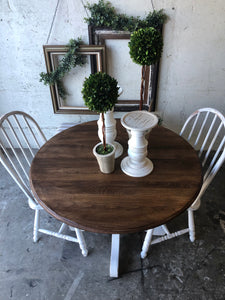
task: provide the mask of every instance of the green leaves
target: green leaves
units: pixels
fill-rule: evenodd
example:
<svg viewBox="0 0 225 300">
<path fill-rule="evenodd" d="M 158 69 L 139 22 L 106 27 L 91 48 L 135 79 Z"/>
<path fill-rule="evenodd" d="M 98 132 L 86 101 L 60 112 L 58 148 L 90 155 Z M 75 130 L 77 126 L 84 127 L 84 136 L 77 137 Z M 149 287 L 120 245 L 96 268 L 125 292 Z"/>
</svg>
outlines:
<svg viewBox="0 0 225 300">
<path fill-rule="evenodd" d="M 142 20 L 138 17 L 128 16 L 124 14 L 117 14 L 115 8 L 111 5 L 109 1 L 99 0 L 99 2 L 91 5 L 89 2 L 85 7 L 91 12 L 91 17 L 83 19 L 89 24 L 96 27 L 105 28 L 109 28 L 113 30 L 117 30 L 128 31 L 132 32 L 140 28 L 153 27 L 159 29 L 162 25 L 166 19 L 166 15 L 164 14 L 162 10 L 150 12 L 149 13 L 146 18 Z"/>
<path fill-rule="evenodd" d="M 85 7 L 91 12 L 91 17 L 89 18 L 85 18 L 85 20 L 88 24 L 97 26 L 98 27 L 102 27 L 102 26 L 106 27 L 110 27 L 111 23 L 111 19 L 115 17 L 116 13 L 114 7 L 111 6 L 110 2 L 104 2 L 104 0 L 100 0 L 99 3 L 92 4 L 92 6 L 89 2 Z"/>
<path fill-rule="evenodd" d="M 138 64 L 143 65 L 151 65 L 155 63 L 160 59 L 162 51 L 163 45 L 163 41 L 162 36 L 159 31 L 152 27 L 148 28 L 141 28 L 133 33 L 131 36 L 130 41 L 128 45 L 130 49 L 130 55 L 133 61 Z"/>
<path fill-rule="evenodd" d="M 108 74 L 99 72 L 99 73 L 92 74 L 87 78 L 85 78 L 82 91 L 83 97 L 85 104 L 91 111 L 95 111 L 99 113 L 103 113 L 113 108 L 117 101 L 118 97 L 118 89 L 117 84 L 118 84 L 117 80 L 113 78 L 109 75 Z"/>
<path fill-rule="evenodd" d="M 161 10 L 158 11 L 154 10 L 153 12 L 149 12 L 146 18 L 140 21 L 138 26 L 137 29 L 141 28 L 152 27 L 156 29 L 160 29 L 164 22 L 166 21 L 167 17 L 163 12 L 162 8 Z"/>
<path fill-rule="evenodd" d="M 68 46 L 68 51 L 61 61 L 60 62 L 57 68 L 53 71 L 49 73 L 43 73 L 45 72 L 40 73 L 40 79 L 41 83 L 43 81 L 45 85 L 52 85 L 56 83 L 57 83 L 59 95 L 64 99 L 66 98 L 66 92 L 61 81 L 61 80 L 65 75 L 67 73 L 73 68 L 79 65 L 80 66 L 84 65 L 86 63 L 85 58 L 85 56 L 83 55 L 78 54 L 77 51 L 78 50 L 81 43 L 82 42 L 80 38 L 76 39 L 78 40 L 72 39 L 70 40 Z"/>
</svg>

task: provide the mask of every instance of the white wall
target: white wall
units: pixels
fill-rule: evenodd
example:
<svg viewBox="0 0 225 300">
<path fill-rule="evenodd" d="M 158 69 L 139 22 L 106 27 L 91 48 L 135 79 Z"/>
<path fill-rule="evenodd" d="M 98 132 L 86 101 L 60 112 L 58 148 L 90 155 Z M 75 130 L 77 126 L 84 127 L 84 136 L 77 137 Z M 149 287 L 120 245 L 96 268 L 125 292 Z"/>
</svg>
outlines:
<svg viewBox="0 0 225 300">
<path fill-rule="evenodd" d="M 163 8 L 169 18 L 164 27 L 164 52 L 161 60 L 160 77 L 158 90 L 157 109 L 162 113 L 165 124 L 174 130 L 178 130 L 188 115 L 197 108 L 209 106 L 216 108 L 225 114 L 225 33 L 225 0 L 191 0 L 187 1 L 179 0 L 152 0 L 156 10 Z M 39 81 L 39 73 L 46 70 L 42 46 L 46 43 L 57 1 L 53 0 L 30 1 L 26 0 L 0 0 L 0 43 L 1 50 L 0 63 L 0 115 L 11 110 L 23 110 L 32 115 L 41 125 L 48 137 L 54 134 L 56 127 L 63 122 L 81 122 L 97 118 L 97 116 L 83 115 L 58 115 L 53 113 L 51 98 L 49 88 Z M 82 4 L 86 0 L 60 0 L 59 6 L 48 44 L 67 44 L 70 38 L 81 37 L 84 42 L 88 43 L 87 25 L 82 19 L 87 16 Z M 144 17 L 147 12 L 153 8 L 150 0 L 111 0 L 112 5 L 122 12 L 131 15 Z M 98 1 L 89 0 L 90 3 Z"/>
<path fill-rule="evenodd" d="M 155 1 L 157 10 L 164 6 L 166 12 L 170 18 L 165 25 L 164 36 L 164 51 L 161 63 L 161 68 L 158 95 L 158 104 L 157 109 L 163 113 L 163 118 L 168 126 L 177 131 L 182 125 L 189 114 L 198 108 L 203 107 L 213 107 L 225 114 L 225 4 L 224 0 L 212 0 L 184 1 L 180 0 L 176 1 L 168 1 Z"/>
</svg>

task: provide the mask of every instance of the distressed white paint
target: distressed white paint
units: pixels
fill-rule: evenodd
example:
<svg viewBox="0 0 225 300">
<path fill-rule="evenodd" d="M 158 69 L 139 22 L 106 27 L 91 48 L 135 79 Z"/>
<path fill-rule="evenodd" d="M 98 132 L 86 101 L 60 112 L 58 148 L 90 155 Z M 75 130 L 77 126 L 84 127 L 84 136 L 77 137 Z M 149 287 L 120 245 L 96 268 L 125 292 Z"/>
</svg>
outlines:
<svg viewBox="0 0 225 300">
<path fill-rule="evenodd" d="M 162 226 L 165 235 L 152 241 L 152 236 L 154 229 L 148 229 L 143 245 L 141 255 L 142 259 L 146 257 L 150 245 L 164 241 L 184 234 L 189 232 L 189 238 L 191 242 L 195 242 L 195 232 L 194 211 L 200 208 L 201 198 L 204 194 L 207 188 L 225 161 L 225 119 L 223 115 L 215 109 L 207 108 L 204 109 L 200 109 L 192 114 L 186 121 L 180 133 L 183 138 L 187 137 L 188 140 L 196 151 L 200 149 L 198 153 L 202 166 L 203 175 L 203 183 L 199 193 L 191 206 L 187 209 L 188 215 L 188 228 L 187 228 L 171 233 L 165 225 Z M 216 147 L 216 152 L 211 151 L 213 147 L 213 143 Z M 221 227 L 223 230 L 223 222 L 220 222 Z M 217 132 L 214 134 L 210 134 L 210 132 Z M 195 138 L 193 141 L 192 137 L 193 135 Z M 216 118 L 219 122 L 215 122 Z M 215 131 L 212 129 L 220 129 Z M 197 146 L 200 142 L 200 147 Z"/>
<path fill-rule="evenodd" d="M 160 76 L 158 92 L 157 109 L 162 115 L 165 124 L 176 131 L 180 129 L 186 118 L 191 112 L 200 107 L 213 107 L 225 114 L 225 86 L 224 82 L 225 68 L 225 58 L 224 54 L 225 44 L 224 32 L 225 28 L 225 9 L 224 0 L 201 0 L 195 1 L 169 0 L 152 0 L 156 10 L 164 9 L 169 18 L 164 27 L 164 49 L 161 61 Z M 46 43 L 57 1 L 1 0 L 0 23 L 1 27 L 0 34 L 1 47 L 0 68 L 0 115 L 12 110 L 23 110 L 32 115 L 40 124 L 48 138 L 55 133 L 55 129 L 63 122 L 73 122 L 77 123 L 93 119 L 97 120 L 98 116 L 82 115 L 58 115 L 53 113 L 51 98 L 48 86 L 44 86 L 39 80 L 39 73 L 46 70 L 42 47 Z M 49 40 L 49 44 L 66 44 L 70 38 L 80 37 L 88 44 L 87 24 L 82 19 L 87 15 L 81 0 L 60 0 L 55 20 Z M 144 17 L 148 11 L 152 9 L 151 0 L 111 0 L 112 5 L 117 8 L 119 13 Z M 131 76 L 129 70 L 126 76 Z M 88 0 L 92 3 L 98 1 Z"/>
<path fill-rule="evenodd" d="M 110 277 L 118 277 L 119 271 L 119 261 L 120 243 L 120 234 L 112 234 L 111 243 L 111 249 L 110 266 Z"/>
<path fill-rule="evenodd" d="M 122 117 L 121 120 L 122 125 L 129 131 L 129 135 L 130 137 L 128 143 L 128 154 L 121 162 L 121 168 L 123 172 L 130 176 L 135 177 L 142 177 L 147 175 L 151 173 L 153 169 L 153 164 L 149 158 L 147 158 L 147 153 L 148 140 L 145 138 L 146 134 L 150 133 L 151 129 L 158 124 L 158 118 L 152 113 L 144 111 L 133 111 L 129 112 Z"/>
</svg>

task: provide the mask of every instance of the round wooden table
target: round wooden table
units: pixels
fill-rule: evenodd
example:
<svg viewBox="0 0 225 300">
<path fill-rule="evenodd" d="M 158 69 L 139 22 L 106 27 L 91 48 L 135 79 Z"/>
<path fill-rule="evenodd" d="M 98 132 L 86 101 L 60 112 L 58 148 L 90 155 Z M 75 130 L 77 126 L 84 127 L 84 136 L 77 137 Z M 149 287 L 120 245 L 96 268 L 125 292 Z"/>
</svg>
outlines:
<svg viewBox="0 0 225 300">
<path fill-rule="evenodd" d="M 201 164 L 195 151 L 184 139 L 175 133 L 163 127 L 155 127 L 149 135 L 148 156 L 154 164 L 154 169 L 152 173 L 144 177 L 138 178 L 128 176 L 121 171 L 120 162 L 127 154 L 128 134 L 117 119 L 117 140 L 124 148 L 124 154 L 117 159 L 114 173 L 108 174 L 101 174 L 97 162 L 92 152 L 92 148 L 98 141 L 96 121 L 89 122 L 72 127 L 58 134 L 49 140 L 38 152 L 33 160 L 30 172 L 30 184 L 35 197 L 45 210 L 57 219 L 71 226 L 93 232 L 112 234 L 112 251 L 115 247 L 119 256 L 119 234 L 136 232 L 156 227 L 165 223 L 181 213 L 192 204 L 199 192 L 202 184 L 202 175 Z"/>
</svg>

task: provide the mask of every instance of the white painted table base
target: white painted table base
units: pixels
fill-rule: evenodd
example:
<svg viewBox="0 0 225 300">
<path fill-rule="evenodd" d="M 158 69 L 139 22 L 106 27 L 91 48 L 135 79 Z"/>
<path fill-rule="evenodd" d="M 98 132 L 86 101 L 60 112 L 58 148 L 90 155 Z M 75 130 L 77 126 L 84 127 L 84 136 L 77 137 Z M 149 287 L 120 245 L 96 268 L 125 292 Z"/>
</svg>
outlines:
<svg viewBox="0 0 225 300">
<path fill-rule="evenodd" d="M 112 234 L 111 241 L 111 248 L 110 267 L 110 277 L 118 278 L 119 274 L 119 261 L 120 243 L 120 234 Z M 165 232 L 169 232 L 166 226 L 163 229 L 162 226 L 159 226 L 153 229 L 153 235 L 162 236 L 163 236 L 167 233 Z"/>
<path fill-rule="evenodd" d="M 120 234 L 112 234 L 111 249 L 110 267 L 110 277 L 118 277 L 119 265 L 119 260 L 120 242 Z"/>
</svg>

